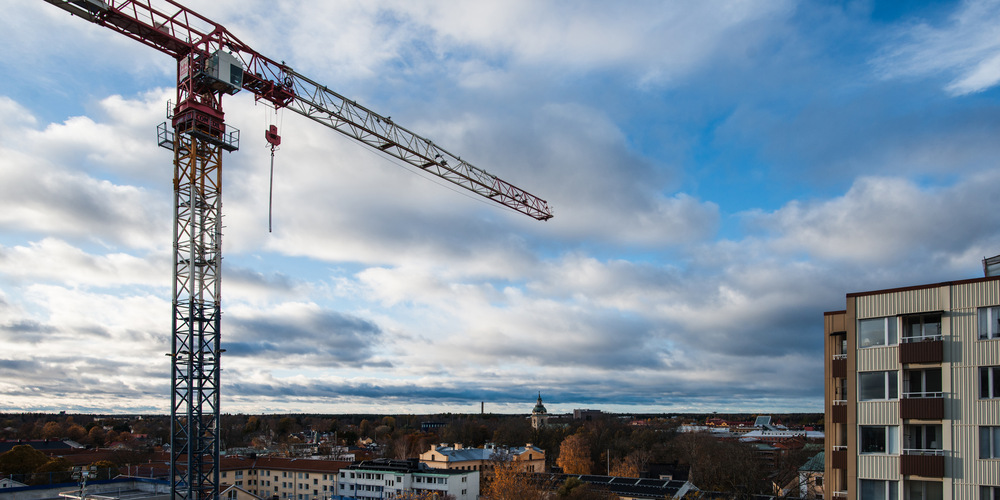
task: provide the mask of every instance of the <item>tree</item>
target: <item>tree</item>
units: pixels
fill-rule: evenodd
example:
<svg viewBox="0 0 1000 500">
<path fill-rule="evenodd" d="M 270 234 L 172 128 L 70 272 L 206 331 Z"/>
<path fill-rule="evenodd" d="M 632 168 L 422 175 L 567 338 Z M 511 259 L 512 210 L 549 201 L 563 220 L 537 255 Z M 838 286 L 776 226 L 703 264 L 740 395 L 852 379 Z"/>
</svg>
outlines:
<svg viewBox="0 0 1000 500">
<path fill-rule="evenodd" d="M 72 481 L 71 473 L 73 466 L 66 458 L 52 458 L 33 471 L 32 478 L 30 483 L 36 485 L 41 484 L 62 483 Z"/>
<path fill-rule="evenodd" d="M 44 440 L 54 439 L 64 437 L 64 430 L 62 424 L 57 422 L 51 421 L 45 424 L 42 431 Z"/>
<path fill-rule="evenodd" d="M 496 460 L 491 462 L 491 471 L 484 479 L 482 500 L 545 500 L 548 496 L 547 489 L 544 484 L 539 484 L 532 474 L 521 471 L 516 462 Z"/>
<path fill-rule="evenodd" d="M 562 468 L 564 473 L 569 474 L 590 474 L 593 467 L 590 450 L 590 443 L 585 434 L 579 432 L 565 438 L 560 446 L 559 457 L 557 460 L 557 465 Z"/>
<path fill-rule="evenodd" d="M 561 485 L 557 491 L 557 497 L 561 499 L 574 500 L 610 500 L 617 497 L 605 491 L 601 491 L 575 477 L 570 477 Z"/>
<path fill-rule="evenodd" d="M 639 449 L 633 451 L 620 460 L 616 461 L 610 472 L 611 476 L 626 477 L 631 477 L 638 478 L 642 472 L 646 469 L 649 463 L 651 454 L 644 450 Z"/>
<path fill-rule="evenodd" d="M 10 450 L 0 455 L 0 474 L 28 474 L 33 472 L 49 461 L 49 458 L 43 453 L 28 445 L 16 445 Z"/>
</svg>

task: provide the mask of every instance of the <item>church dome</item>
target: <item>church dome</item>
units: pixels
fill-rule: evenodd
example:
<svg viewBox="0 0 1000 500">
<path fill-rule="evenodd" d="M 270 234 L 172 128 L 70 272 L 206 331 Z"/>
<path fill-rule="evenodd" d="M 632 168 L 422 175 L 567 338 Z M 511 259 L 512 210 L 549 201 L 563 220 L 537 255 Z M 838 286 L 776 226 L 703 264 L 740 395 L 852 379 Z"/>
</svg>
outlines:
<svg viewBox="0 0 1000 500">
<path fill-rule="evenodd" d="M 532 414 L 546 414 L 547 410 L 542 403 L 542 399 L 539 393 L 536 405 L 535 406 L 532 411 Z"/>
</svg>

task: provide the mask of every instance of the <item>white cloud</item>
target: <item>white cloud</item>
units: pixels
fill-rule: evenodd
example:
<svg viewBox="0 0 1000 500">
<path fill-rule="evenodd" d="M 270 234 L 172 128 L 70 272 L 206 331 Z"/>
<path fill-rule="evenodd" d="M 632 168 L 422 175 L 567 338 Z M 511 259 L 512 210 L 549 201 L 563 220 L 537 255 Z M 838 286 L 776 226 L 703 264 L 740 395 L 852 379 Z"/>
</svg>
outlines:
<svg viewBox="0 0 1000 500">
<path fill-rule="evenodd" d="M 971 245 L 981 245 L 994 240 L 1000 225 L 991 215 L 999 208 L 991 187 L 1000 179 L 1000 174 L 993 171 L 971 176 L 947 188 L 923 187 L 907 179 L 862 177 L 842 197 L 812 202 L 794 201 L 773 213 L 753 212 L 748 214 L 749 221 L 772 232 L 774 238 L 769 244 L 774 250 L 788 255 L 803 251 L 816 258 L 852 261 L 875 265 L 907 260 L 916 254 L 947 255 Z"/>
<path fill-rule="evenodd" d="M 1000 3 L 995 0 L 965 0 L 946 21 L 936 24 L 925 22 L 904 25 L 898 28 L 893 37 L 874 62 L 886 78 L 907 77 L 918 77 L 942 75 L 952 80 L 944 87 L 951 95 L 961 95 L 983 91 L 996 85 L 1000 79 Z"/>
</svg>

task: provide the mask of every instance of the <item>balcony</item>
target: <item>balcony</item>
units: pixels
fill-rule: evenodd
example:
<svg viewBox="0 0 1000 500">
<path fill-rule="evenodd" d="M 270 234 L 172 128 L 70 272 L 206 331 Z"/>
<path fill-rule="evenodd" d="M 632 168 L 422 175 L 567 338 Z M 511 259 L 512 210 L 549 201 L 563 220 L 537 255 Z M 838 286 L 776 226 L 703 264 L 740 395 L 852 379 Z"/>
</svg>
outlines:
<svg viewBox="0 0 1000 500">
<path fill-rule="evenodd" d="M 836 355 L 831 362 L 831 373 L 832 377 L 837 378 L 847 378 L 847 363 L 846 356 L 843 358 L 839 358 Z"/>
<path fill-rule="evenodd" d="M 839 400 L 835 400 L 831 408 L 831 423 L 840 423 L 847 424 L 847 410 L 846 401 Z"/>
<path fill-rule="evenodd" d="M 903 449 L 904 454 L 900 456 L 900 473 L 904 475 L 911 475 L 935 478 L 943 478 L 945 470 L 945 459 L 943 450 L 925 449 Z"/>
<path fill-rule="evenodd" d="M 944 419 L 944 395 L 940 392 L 923 392 L 921 393 L 904 393 L 900 403 L 899 411 L 901 419 L 940 420 Z"/>
<path fill-rule="evenodd" d="M 899 345 L 899 361 L 904 364 L 911 363 L 939 363 L 943 361 L 943 343 L 942 336 L 937 336 L 915 337 L 903 337 L 903 343 Z"/>
<path fill-rule="evenodd" d="M 848 452 L 846 446 L 834 446 L 831 453 L 831 466 L 836 469 L 846 470 L 848 462 L 847 458 Z"/>
</svg>

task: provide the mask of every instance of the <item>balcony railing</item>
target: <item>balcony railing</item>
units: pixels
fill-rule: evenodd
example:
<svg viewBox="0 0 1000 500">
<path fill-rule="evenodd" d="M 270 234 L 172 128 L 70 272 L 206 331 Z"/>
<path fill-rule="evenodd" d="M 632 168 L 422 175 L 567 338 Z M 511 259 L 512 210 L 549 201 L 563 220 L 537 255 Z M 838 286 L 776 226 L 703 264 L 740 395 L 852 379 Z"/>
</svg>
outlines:
<svg viewBox="0 0 1000 500">
<path fill-rule="evenodd" d="M 943 339 L 942 335 L 937 334 L 935 335 L 918 336 L 908 337 L 902 337 L 902 343 L 910 343 L 928 341 L 939 341 Z"/>
<path fill-rule="evenodd" d="M 938 420 L 944 419 L 944 393 L 904 393 L 904 397 L 900 400 L 899 409 L 899 416 L 903 419 L 915 419 Z"/>
<path fill-rule="evenodd" d="M 834 354 L 832 357 L 833 360 L 845 360 L 847 359 L 847 355 L 846 353 L 844 354 Z"/>
<path fill-rule="evenodd" d="M 944 456 L 944 450 L 940 449 L 923 449 L 903 448 L 903 455 L 933 456 Z"/>
<path fill-rule="evenodd" d="M 835 498 L 847 498 L 848 496 L 848 492 L 847 490 L 844 490 L 840 491 L 834 491 L 831 495 Z"/>
<path fill-rule="evenodd" d="M 833 445 L 832 447 L 832 451 L 847 451 L 848 447 L 845 445 Z"/>
<path fill-rule="evenodd" d="M 905 337 L 899 347 L 899 361 L 904 364 L 911 363 L 940 363 L 943 359 L 943 343 L 942 336 L 915 337 Z"/>
<path fill-rule="evenodd" d="M 925 398 L 944 398 L 944 392 L 903 392 L 903 398 L 912 398 L 916 399 Z"/>
<path fill-rule="evenodd" d="M 904 454 L 900 458 L 900 473 L 904 475 L 914 475 L 928 477 L 939 478 L 944 477 L 945 467 L 945 458 L 943 450 L 904 450 Z"/>
</svg>

